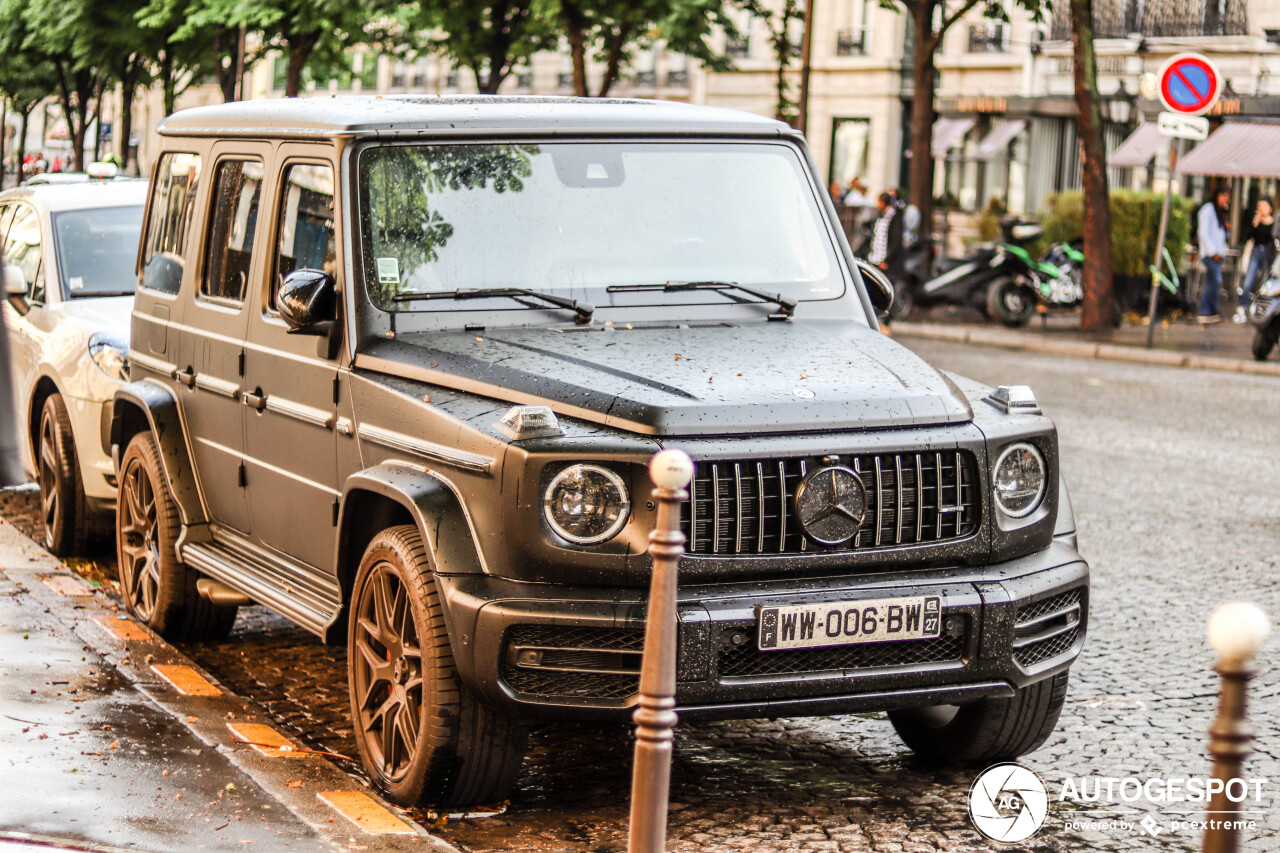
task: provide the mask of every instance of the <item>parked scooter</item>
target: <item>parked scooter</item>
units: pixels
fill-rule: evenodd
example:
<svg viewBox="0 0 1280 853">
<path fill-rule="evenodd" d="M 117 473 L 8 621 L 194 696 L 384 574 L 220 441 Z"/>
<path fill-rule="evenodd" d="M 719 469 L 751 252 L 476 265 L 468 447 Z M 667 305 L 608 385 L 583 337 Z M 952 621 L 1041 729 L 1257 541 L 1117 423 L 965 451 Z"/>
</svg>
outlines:
<svg viewBox="0 0 1280 853">
<path fill-rule="evenodd" d="M 1072 309 L 1083 302 L 1083 253 L 1068 244 L 1054 244 L 1040 261 L 1035 261 L 1022 247 L 1005 244 L 1000 248 L 1013 256 L 1018 271 L 1012 280 L 1001 280 L 993 283 L 987 292 L 987 314 L 1007 326 L 1021 326 L 1032 317 L 1038 303 L 1048 309 Z"/>
<path fill-rule="evenodd" d="M 915 308 L 916 296 L 925 282 L 932 278 L 937 251 L 937 243 L 930 237 L 921 237 L 904 248 L 903 273 L 894 280 L 895 298 L 891 313 L 892 319 L 906 319 Z"/>
<path fill-rule="evenodd" d="M 1025 312 L 1024 323 L 1034 309 L 1034 297 L 1019 284 L 1019 279 L 1031 270 L 1035 264 L 1021 244 L 1031 243 L 1042 231 L 1040 224 L 1007 217 L 1001 224 L 1004 243 L 978 245 L 966 256 L 959 258 L 943 258 L 938 262 L 936 274 L 919 286 L 915 294 L 915 302 L 920 305 L 949 304 L 972 307 L 992 317 L 992 294 L 998 292 L 1002 314 L 1013 317 Z"/>
<path fill-rule="evenodd" d="M 1265 361 L 1280 340 L 1280 275 L 1277 270 L 1280 265 L 1279 261 L 1272 268 L 1270 277 L 1260 285 L 1249 306 L 1248 319 L 1255 329 L 1255 334 L 1252 344 L 1252 354 L 1257 361 Z"/>
</svg>

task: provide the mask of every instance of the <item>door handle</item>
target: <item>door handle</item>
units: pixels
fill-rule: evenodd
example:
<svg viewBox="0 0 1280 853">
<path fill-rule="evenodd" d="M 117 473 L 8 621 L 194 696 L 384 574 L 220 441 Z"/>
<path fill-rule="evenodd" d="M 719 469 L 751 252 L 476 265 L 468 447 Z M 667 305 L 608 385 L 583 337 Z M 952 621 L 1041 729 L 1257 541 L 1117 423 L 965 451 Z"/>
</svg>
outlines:
<svg viewBox="0 0 1280 853">
<path fill-rule="evenodd" d="M 252 393 L 247 392 L 243 394 L 243 403 L 261 413 L 266 408 L 266 396 L 262 394 L 260 389 L 257 389 Z"/>
<path fill-rule="evenodd" d="M 187 368 L 173 371 L 173 378 L 183 385 L 188 388 L 193 388 L 195 384 L 195 375 L 191 368 Z"/>
</svg>

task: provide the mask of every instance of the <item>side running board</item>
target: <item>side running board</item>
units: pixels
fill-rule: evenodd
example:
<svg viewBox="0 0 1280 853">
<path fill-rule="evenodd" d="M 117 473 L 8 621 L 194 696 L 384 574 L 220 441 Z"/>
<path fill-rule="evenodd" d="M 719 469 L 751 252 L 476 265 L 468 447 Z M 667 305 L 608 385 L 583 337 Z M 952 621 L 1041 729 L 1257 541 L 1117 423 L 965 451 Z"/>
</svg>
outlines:
<svg viewBox="0 0 1280 853">
<path fill-rule="evenodd" d="M 323 639 L 341 609 L 341 593 L 336 581 L 318 576 L 313 572 L 288 565 L 226 542 L 204 542 L 184 545 L 181 551 L 182 560 L 191 568 L 244 594 L 254 601 L 266 606 Z"/>
</svg>

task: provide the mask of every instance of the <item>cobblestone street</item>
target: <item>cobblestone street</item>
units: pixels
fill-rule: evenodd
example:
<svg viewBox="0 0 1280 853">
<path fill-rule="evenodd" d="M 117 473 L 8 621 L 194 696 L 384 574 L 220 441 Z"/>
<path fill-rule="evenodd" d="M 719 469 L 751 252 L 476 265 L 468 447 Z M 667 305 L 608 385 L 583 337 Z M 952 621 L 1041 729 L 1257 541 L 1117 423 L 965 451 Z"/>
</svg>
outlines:
<svg viewBox="0 0 1280 853">
<path fill-rule="evenodd" d="M 1064 468 L 1074 499 L 1082 549 L 1094 570 L 1089 639 L 1075 668 L 1060 724 L 1048 744 L 1023 760 L 1050 786 L 1050 820 L 1026 850 L 1199 850 L 1200 832 L 1174 829 L 1171 821 L 1203 817 L 1201 803 L 1058 803 L 1062 781 L 1083 776 L 1166 778 L 1209 775 L 1205 733 L 1215 710 L 1218 685 L 1203 630 L 1212 607 L 1233 597 L 1255 600 L 1280 621 L 1280 464 L 1269 445 L 1280 421 L 1276 379 L 1009 352 L 906 338 L 902 341 L 938 366 L 989 383 L 1029 383 L 1059 427 Z M 677 728 L 669 847 L 690 853 L 744 850 L 957 851 L 990 849 L 967 820 L 966 805 L 974 770 L 939 770 L 916 765 L 882 714 L 843 717 L 690 724 Z M 632 747 L 627 726 L 551 725 L 536 731 L 519 786 L 505 814 L 480 819 L 440 821 L 435 831 L 464 850 L 624 851 Z M 229 642 L 185 649 L 195 660 L 311 747 L 353 756 L 344 655 L 260 607 L 245 609 Z M 1280 782 L 1280 669 L 1275 636 L 1261 656 L 1250 699 L 1258 739 L 1246 775 Z M 1242 836 L 1245 851 L 1280 850 L 1280 821 L 1270 797 L 1248 816 L 1259 825 Z M 0 493 L 0 512 L 34 535 L 36 493 L 29 489 Z M 1122 828 L 1067 829 L 1076 821 L 1124 821 Z M 79 569 L 115 574 L 108 557 Z M 1154 831 L 1136 824 L 1149 813 Z"/>
</svg>

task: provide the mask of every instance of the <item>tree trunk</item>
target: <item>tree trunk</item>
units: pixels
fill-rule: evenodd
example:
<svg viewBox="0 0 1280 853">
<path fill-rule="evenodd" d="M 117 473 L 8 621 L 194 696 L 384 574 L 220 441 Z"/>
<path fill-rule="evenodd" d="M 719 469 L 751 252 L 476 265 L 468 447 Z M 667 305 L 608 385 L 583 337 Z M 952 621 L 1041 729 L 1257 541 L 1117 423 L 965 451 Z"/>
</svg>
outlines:
<svg viewBox="0 0 1280 853">
<path fill-rule="evenodd" d="M 598 93 L 598 97 L 607 97 L 612 85 L 619 78 L 621 66 L 631 28 L 630 24 L 621 21 L 618 26 L 618 30 L 611 46 L 604 76 Z"/>
<path fill-rule="evenodd" d="M 1092 25 L 1093 17 L 1093 0 L 1071 0 L 1075 98 L 1081 147 L 1084 202 L 1084 253 L 1088 261 L 1084 266 L 1083 277 L 1084 298 L 1082 313 L 1082 328 L 1085 332 L 1111 328 L 1114 324 L 1114 304 L 1108 185 L 1102 124 L 1098 100 L 1096 60 Z"/>
<path fill-rule="evenodd" d="M 8 124 L 7 125 L 9 107 L 7 98 L 0 98 L 0 190 L 4 189 L 5 167 L 5 155 Z"/>
<path fill-rule="evenodd" d="M 26 154 L 26 142 L 29 130 L 29 122 L 31 111 L 34 107 L 34 105 L 27 111 L 22 114 L 20 133 L 17 152 L 16 182 L 15 186 L 20 185 L 24 179 L 24 161 Z"/>
<path fill-rule="evenodd" d="M 578 5 L 568 0 L 561 0 L 561 16 L 567 40 L 571 50 L 572 68 L 575 95 L 579 97 L 589 97 L 585 55 L 585 19 Z"/>
<path fill-rule="evenodd" d="M 215 67 L 215 76 L 224 103 L 228 103 L 236 100 L 237 69 L 236 60 L 238 37 L 233 38 L 231 32 L 220 28 L 212 37 L 212 50 L 216 58 Z M 232 61 L 224 64 L 223 60 L 230 57 Z M 231 40 L 231 47 L 226 43 Z"/>
<path fill-rule="evenodd" d="M 173 58 L 171 50 L 165 50 L 160 54 L 159 61 L 163 106 L 165 117 L 172 115 L 176 108 L 176 82 L 173 75 Z"/>
<path fill-rule="evenodd" d="M 117 150 L 120 161 L 120 174 L 128 174 L 132 157 L 130 142 L 132 131 L 132 111 L 137 85 L 135 80 L 128 80 L 121 84 L 121 110 L 119 122 L 119 136 Z"/>
<path fill-rule="evenodd" d="M 933 2 L 920 2 L 911 7 L 916 34 L 913 74 L 914 88 L 911 119 L 911 160 L 909 168 L 909 200 L 919 210 L 922 233 L 927 235 L 933 232 L 932 213 L 934 166 L 932 147 L 932 133 L 936 117 L 934 106 L 935 65 L 932 26 Z"/>
<path fill-rule="evenodd" d="M 309 35 L 294 35 L 285 39 L 288 46 L 288 56 L 286 86 L 285 97 L 297 97 L 300 92 L 302 73 L 315 47 L 316 37 Z"/>
<path fill-rule="evenodd" d="M 814 19 L 813 10 L 816 0 L 805 0 L 804 25 L 802 47 L 800 87 L 798 101 L 796 127 L 803 134 L 807 133 L 809 92 L 811 71 L 811 51 Z"/>
</svg>

